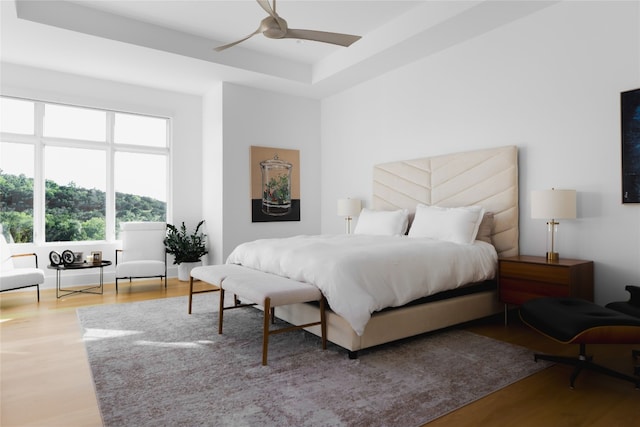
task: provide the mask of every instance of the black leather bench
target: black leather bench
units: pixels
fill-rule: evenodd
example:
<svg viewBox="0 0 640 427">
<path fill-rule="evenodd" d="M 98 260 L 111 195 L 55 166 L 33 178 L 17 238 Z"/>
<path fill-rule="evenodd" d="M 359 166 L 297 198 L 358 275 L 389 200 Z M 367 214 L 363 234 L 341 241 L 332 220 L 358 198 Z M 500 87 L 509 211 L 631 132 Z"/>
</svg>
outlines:
<svg viewBox="0 0 640 427">
<path fill-rule="evenodd" d="M 520 318 L 529 326 L 539 332 L 559 342 L 579 344 L 580 350 L 578 357 L 570 357 L 540 354 L 535 354 L 534 360 L 547 360 L 571 365 L 575 367 L 570 379 L 570 386 L 574 387 L 575 380 L 582 369 L 589 369 L 634 383 L 636 388 L 640 388 L 640 377 L 627 375 L 594 363 L 591 356 L 586 355 L 586 344 L 633 344 L 640 343 L 640 319 L 610 308 L 603 307 L 588 301 L 576 298 L 538 298 L 524 303 L 520 309 Z"/>
</svg>

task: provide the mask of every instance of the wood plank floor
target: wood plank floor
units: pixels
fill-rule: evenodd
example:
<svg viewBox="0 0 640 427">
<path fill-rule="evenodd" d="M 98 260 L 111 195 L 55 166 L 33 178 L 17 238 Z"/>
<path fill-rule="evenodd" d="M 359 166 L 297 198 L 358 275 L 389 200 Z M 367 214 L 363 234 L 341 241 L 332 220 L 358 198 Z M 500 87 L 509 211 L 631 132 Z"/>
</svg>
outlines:
<svg viewBox="0 0 640 427">
<path fill-rule="evenodd" d="M 117 296 L 113 284 L 106 284 L 104 295 L 73 295 L 56 300 L 55 290 L 42 290 L 40 303 L 36 302 L 34 291 L 0 293 L 0 423 L 3 427 L 26 426 L 102 426 L 101 419 L 75 309 L 82 306 L 122 303 L 186 295 L 188 291 L 188 283 L 170 279 L 166 289 L 155 281 L 136 282 L 133 286 L 122 285 Z M 581 373 L 573 390 L 569 388 L 570 367 L 556 365 L 431 422 L 430 426 L 640 426 L 640 392 L 630 383 L 587 371 Z M 505 326 L 501 316 L 465 325 L 467 330 L 543 352 L 572 355 L 577 353 L 577 347 L 558 344 L 532 331 L 518 321 L 516 313 L 512 311 L 509 325 Z M 599 363 L 629 374 L 633 373 L 632 346 L 627 345 L 589 346 L 589 351 Z"/>
</svg>

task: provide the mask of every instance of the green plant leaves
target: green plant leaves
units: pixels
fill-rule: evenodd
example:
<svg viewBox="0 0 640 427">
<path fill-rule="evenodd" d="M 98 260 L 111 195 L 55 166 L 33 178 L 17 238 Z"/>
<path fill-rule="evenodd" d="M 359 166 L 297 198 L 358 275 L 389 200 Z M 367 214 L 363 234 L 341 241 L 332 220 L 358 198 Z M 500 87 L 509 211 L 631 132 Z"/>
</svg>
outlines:
<svg viewBox="0 0 640 427">
<path fill-rule="evenodd" d="M 205 243 L 206 235 L 198 232 L 205 220 L 201 220 L 193 233 L 188 233 L 184 221 L 179 228 L 171 224 L 167 224 L 167 235 L 164 240 L 167 253 L 174 256 L 174 264 L 180 264 L 183 262 L 195 262 L 200 261 L 201 257 L 208 253 Z"/>
</svg>

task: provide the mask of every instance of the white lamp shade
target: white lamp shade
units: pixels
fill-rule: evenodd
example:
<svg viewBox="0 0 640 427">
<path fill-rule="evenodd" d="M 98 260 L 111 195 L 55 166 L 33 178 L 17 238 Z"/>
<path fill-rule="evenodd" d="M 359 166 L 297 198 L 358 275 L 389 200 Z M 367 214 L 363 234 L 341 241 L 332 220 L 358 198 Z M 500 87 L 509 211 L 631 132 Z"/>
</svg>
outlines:
<svg viewBox="0 0 640 427">
<path fill-rule="evenodd" d="M 562 190 L 552 189 L 550 190 L 534 190 L 531 194 L 531 217 L 535 219 L 571 219 L 576 218 L 576 190 Z"/>
<path fill-rule="evenodd" d="M 358 199 L 352 199 L 349 198 L 345 199 L 339 199 L 337 203 L 337 216 L 350 217 L 357 216 L 361 210 L 361 201 Z"/>
</svg>

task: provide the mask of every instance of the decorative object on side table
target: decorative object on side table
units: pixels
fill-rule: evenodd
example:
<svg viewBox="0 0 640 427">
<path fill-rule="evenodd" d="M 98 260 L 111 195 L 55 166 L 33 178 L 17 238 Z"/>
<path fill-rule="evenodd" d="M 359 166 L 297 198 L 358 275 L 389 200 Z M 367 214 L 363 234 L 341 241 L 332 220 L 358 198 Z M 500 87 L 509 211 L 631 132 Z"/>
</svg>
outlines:
<svg viewBox="0 0 640 427">
<path fill-rule="evenodd" d="M 74 263 L 75 261 L 75 257 L 74 253 L 70 250 L 64 250 L 61 255 L 63 264 L 65 265 L 69 265 Z"/>
<path fill-rule="evenodd" d="M 76 265 L 85 263 L 83 252 L 74 252 L 70 250 L 64 250 L 61 255 L 62 263 L 65 265 Z"/>
<path fill-rule="evenodd" d="M 551 190 L 541 190 L 533 191 L 531 195 L 531 217 L 535 219 L 545 219 L 549 220 L 547 223 L 547 259 L 550 261 L 557 261 L 560 255 L 555 251 L 557 235 L 556 236 L 558 223 L 557 219 L 576 219 L 576 190 L 557 190 L 552 188 Z"/>
<path fill-rule="evenodd" d="M 57 252 L 56 251 L 52 251 L 49 253 L 49 257 L 50 263 L 52 266 L 57 266 L 61 264 L 62 264 L 62 259 L 61 255 Z"/>
<path fill-rule="evenodd" d="M 205 243 L 205 239 L 206 235 L 198 231 L 204 222 L 204 219 L 197 224 L 194 232 L 188 234 L 184 221 L 179 229 L 171 224 L 167 224 L 167 235 L 164 240 L 164 242 L 167 253 L 174 256 L 174 264 L 178 264 L 178 277 L 180 281 L 188 281 L 191 269 L 196 266 L 201 264 L 201 257 L 208 253 Z"/>
<path fill-rule="evenodd" d="M 66 266 L 73 265 L 77 265 L 85 263 L 83 256 L 83 252 L 74 252 L 67 249 L 62 252 L 61 254 L 55 251 L 51 251 L 49 254 L 50 265 L 54 267 L 62 265 Z"/>
<path fill-rule="evenodd" d="M 92 250 L 90 259 L 91 257 L 92 262 L 98 264 L 102 262 L 102 252 L 100 251 L 93 251 Z"/>
</svg>

